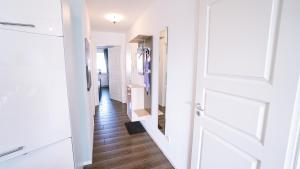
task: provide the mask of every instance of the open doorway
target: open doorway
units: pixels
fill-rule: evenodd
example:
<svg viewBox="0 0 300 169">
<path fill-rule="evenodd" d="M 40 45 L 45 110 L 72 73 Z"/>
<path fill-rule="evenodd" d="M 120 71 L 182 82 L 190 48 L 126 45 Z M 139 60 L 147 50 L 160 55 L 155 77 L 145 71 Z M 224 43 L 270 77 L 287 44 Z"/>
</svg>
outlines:
<svg viewBox="0 0 300 169">
<path fill-rule="evenodd" d="M 109 82 L 108 59 L 108 49 L 106 48 L 97 48 L 96 59 L 97 78 L 98 89 L 99 93 L 99 101 L 100 101 L 102 93 L 102 88 L 108 88 L 109 86 Z"/>
<path fill-rule="evenodd" d="M 109 91 L 109 95 L 110 99 L 111 99 L 122 102 L 122 86 L 121 81 L 122 81 L 121 60 L 121 48 L 118 46 L 97 46 L 96 60 L 97 78 L 99 93 L 99 102 L 101 99 L 103 89 L 104 90 Z"/>
</svg>

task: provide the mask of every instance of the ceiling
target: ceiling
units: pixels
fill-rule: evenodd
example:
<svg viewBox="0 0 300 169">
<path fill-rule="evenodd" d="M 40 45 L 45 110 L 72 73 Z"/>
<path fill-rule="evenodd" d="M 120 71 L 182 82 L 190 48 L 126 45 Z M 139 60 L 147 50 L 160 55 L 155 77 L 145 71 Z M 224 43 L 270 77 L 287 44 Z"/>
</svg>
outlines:
<svg viewBox="0 0 300 169">
<path fill-rule="evenodd" d="M 126 32 L 138 17 L 139 15 L 143 13 L 143 11 L 155 0 L 86 0 L 89 14 L 91 23 L 91 27 L 93 31 L 99 31 L 120 32 Z M 124 17 L 122 21 L 118 23 L 114 24 L 111 22 L 105 19 L 105 15 L 109 14 L 110 13 L 116 13 L 121 15 Z"/>
</svg>

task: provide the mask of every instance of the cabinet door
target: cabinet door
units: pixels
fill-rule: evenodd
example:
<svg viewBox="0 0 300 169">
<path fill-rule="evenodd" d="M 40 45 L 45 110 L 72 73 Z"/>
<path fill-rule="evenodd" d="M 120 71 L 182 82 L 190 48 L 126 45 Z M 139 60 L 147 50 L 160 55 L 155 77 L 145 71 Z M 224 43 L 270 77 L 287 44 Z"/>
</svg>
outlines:
<svg viewBox="0 0 300 169">
<path fill-rule="evenodd" d="M 70 136 L 69 111 L 68 106 L 66 82 L 65 67 L 63 45 L 63 39 L 59 37 L 40 35 L 8 30 L 0 30 L 0 44 L 1 48 L 0 67 L 0 148 L 0 154 L 14 150 L 20 147 L 25 146 L 21 150 L 2 157 L 0 157 L 0 162 L 18 155 L 52 143 Z"/>
<path fill-rule="evenodd" d="M 62 36 L 62 25 L 61 8 L 61 4 L 60 0 L 28 0 L 24 1 L 16 0 L 5 0 L 1 1 L 0 10 L 0 28 L 10 29 L 15 30 L 30 32 L 44 34 Z"/>
<path fill-rule="evenodd" d="M 62 141 L 46 147 L 15 158 L 4 162 L 0 164 L 0 169 L 74 169 L 74 166 L 72 150 L 71 139 L 67 139 L 67 140 Z"/>
</svg>

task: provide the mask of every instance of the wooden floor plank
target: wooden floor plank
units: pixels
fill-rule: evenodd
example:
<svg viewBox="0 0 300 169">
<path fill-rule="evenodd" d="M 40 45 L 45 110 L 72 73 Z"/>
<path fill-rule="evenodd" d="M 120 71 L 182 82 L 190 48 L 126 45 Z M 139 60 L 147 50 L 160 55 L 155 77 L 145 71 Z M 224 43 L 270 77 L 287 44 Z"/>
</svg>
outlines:
<svg viewBox="0 0 300 169">
<path fill-rule="evenodd" d="M 124 124 L 129 121 L 126 111 L 127 108 L 126 105 L 116 101 L 109 99 L 108 89 L 103 89 L 101 99 L 98 111 L 95 115 L 94 139 L 93 154 L 93 162 L 91 165 L 85 166 L 85 169 L 174 169 L 170 163 L 150 137 L 146 132 L 132 135 L 129 135 L 126 128 Z"/>
<path fill-rule="evenodd" d="M 113 158 L 119 156 L 121 156 L 125 154 L 131 154 L 135 152 L 138 152 L 147 151 L 149 147 L 150 148 L 156 145 L 152 142 L 147 142 L 149 143 L 139 144 L 127 147 L 122 147 L 119 149 L 114 150 L 105 152 L 95 153 L 93 158 L 94 162 L 101 161 Z"/>
<path fill-rule="evenodd" d="M 131 136 L 127 135 L 122 135 L 124 136 L 119 136 L 111 138 L 101 139 L 96 139 L 94 142 L 94 147 L 98 146 L 99 145 L 105 144 L 105 145 L 117 143 L 127 142 L 132 140 L 135 141 L 137 139 L 142 139 L 144 137 L 149 139 L 149 137 L 148 136 L 138 135 Z"/>
</svg>

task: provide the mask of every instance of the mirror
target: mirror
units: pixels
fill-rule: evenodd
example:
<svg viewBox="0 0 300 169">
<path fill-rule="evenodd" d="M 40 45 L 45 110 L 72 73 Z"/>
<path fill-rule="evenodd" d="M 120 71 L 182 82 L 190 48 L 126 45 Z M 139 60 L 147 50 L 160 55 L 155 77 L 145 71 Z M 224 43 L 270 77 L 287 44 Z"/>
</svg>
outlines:
<svg viewBox="0 0 300 169">
<path fill-rule="evenodd" d="M 164 134 L 165 134 L 166 118 L 166 101 L 167 81 L 167 59 L 168 39 L 168 30 L 169 29 L 165 28 L 164 29 L 160 31 L 159 48 L 159 81 L 158 79 L 159 84 L 158 89 L 159 87 L 159 91 L 158 98 L 159 96 L 158 103 L 158 127 L 160 131 Z"/>
</svg>

